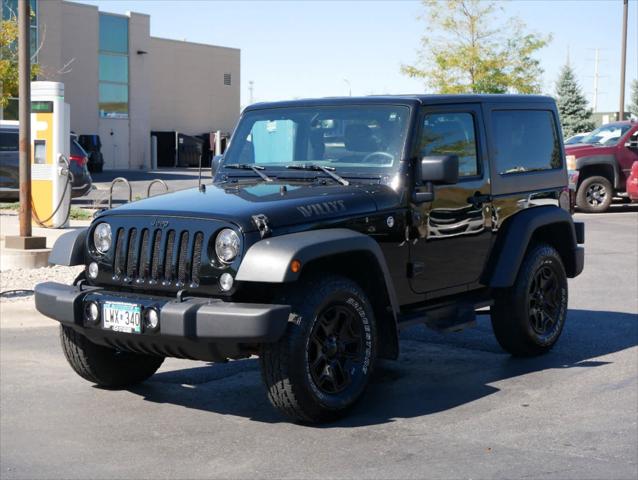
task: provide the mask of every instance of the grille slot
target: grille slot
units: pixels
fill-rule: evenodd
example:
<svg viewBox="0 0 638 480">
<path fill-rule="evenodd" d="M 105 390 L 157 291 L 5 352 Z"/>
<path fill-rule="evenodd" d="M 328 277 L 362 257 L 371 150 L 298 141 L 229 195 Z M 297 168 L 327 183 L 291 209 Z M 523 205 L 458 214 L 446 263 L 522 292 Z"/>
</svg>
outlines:
<svg viewBox="0 0 638 480">
<path fill-rule="evenodd" d="M 181 235 L 180 242 L 180 246 L 178 258 L 178 272 L 177 276 L 178 282 L 182 283 L 182 284 L 186 283 L 186 277 L 187 267 L 189 263 L 189 259 L 187 258 L 188 250 L 188 245 L 189 233 L 185 230 Z"/>
<path fill-rule="evenodd" d="M 168 234 L 164 262 L 165 269 L 164 274 L 164 279 L 169 282 L 172 281 L 174 274 L 173 258 L 174 254 L 175 234 L 174 230 L 168 231 Z"/>
<path fill-rule="evenodd" d="M 124 268 L 125 260 L 126 256 L 124 246 L 124 240 L 125 232 L 123 228 L 119 228 L 117 232 L 116 243 L 115 255 L 114 274 L 117 276 L 121 276 L 124 272 Z"/>
<path fill-rule="evenodd" d="M 199 284 L 200 280 L 199 275 L 201 263 L 201 259 L 203 239 L 203 233 L 199 232 L 195 235 L 193 250 L 192 266 L 191 279 L 194 284 Z"/>
<path fill-rule="evenodd" d="M 128 247 L 127 264 L 127 277 L 132 278 L 136 276 L 137 271 L 138 247 L 136 243 L 137 239 L 137 229 L 133 228 L 130 232 L 129 237 Z"/>
<path fill-rule="evenodd" d="M 128 284 L 150 282 L 169 286 L 173 285 L 177 288 L 187 285 L 198 285 L 200 281 L 201 258 L 203 254 L 205 235 L 201 232 L 193 233 L 187 230 L 138 229 L 134 227 L 129 229 L 121 228 L 117 229 L 115 243 L 115 250 L 113 264 L 114 280 L 124 281 Z"/>
<path fill-rule="evenodd" d="M 149 249 L 148 245 L 149 241 L 149 233 L 148 229 L 143 229 L 142 232 L 141 248 L 139 258 L 139 275 L 142 280 L 148 277 L 149 271 L 150 260 L 149 255 Z"/>
<path fill-rule="evenodd" d="M 157 281 L 159 276 L 160 266 L 160 254 L 162 233 L 159 229 L 155 231 L 154 237 L 152 253 L 151 268 L 151 278 L 153 281 Z"/>
</svg>

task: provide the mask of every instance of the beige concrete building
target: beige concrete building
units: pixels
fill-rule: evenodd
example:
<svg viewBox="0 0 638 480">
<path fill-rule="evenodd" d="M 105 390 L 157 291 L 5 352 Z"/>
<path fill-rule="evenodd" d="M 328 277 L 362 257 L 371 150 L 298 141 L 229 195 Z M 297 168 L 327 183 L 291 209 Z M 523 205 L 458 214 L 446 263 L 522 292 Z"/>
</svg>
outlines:
<svg viewBox="0 0 638 480">
<path fill-rule="evenodd" d="M 65 99 L 71 108 L 71 129 L 78 134 L 100 134 L 106 168 L 138 169 L 151 167 L 151 131 L 161 131 L 197 135 L 218 130 L 230 133 L 240 113 L 240 53 L 239 49 L 158 38 L 150 36 L 150 19 L 148 15 L 130 12 L 125 16 L 99 11 L 97 7 L 60 0 L 37 0 L 31 4 L 35 6 L 36 44 L 42 45 L 36 55 L 42 71 L 38 79 L 64 82 Z M 3 0 L 3 10 L 8 9 L 15 0 Z"/>
</svg>

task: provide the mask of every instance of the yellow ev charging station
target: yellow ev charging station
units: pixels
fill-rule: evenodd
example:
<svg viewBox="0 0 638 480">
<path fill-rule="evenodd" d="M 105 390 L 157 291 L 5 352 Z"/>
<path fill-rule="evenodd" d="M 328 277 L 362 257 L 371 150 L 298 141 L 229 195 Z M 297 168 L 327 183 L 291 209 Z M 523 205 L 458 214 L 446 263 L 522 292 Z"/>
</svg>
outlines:
<svg viewBox="0 0 638 480">
<path fill-rule="evenodd" d="M 70 132 L 70 109 L 68 104 L 64 103 L 64 83 L 37 81 L 31 83 L 31 135 L 32 139 L 31 160 L 31 189 L 33 220 L 34 224 L 51 228 L 63 228 L 68 226 L 70 209 L 72 177 L 69 166 Z"/>
</svg>

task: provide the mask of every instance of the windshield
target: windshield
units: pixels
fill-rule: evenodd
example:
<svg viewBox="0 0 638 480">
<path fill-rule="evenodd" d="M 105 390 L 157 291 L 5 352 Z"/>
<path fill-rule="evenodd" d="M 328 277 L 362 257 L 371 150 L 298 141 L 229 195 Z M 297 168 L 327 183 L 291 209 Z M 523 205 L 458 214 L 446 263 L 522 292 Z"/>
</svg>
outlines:
<svg viewBox="0 0 638 480">
<path fill-rule="evenodd" d="M 409 107 L 390 105 L 374 105 L 370 106 L 329 106 L 278 108 L 245 112 L 224 158 L 223 165 L 242 164 L 262 166 L 268 169 L 284 168 L 291 165 L 318 165 L 335 169 L 339 172 L 386 173 L 399 164 L 406 137 L 409 112 Z"/>
<path fill-rule="evenodd" d="M 590 144 L 613 145 L 617 143 L 620 138 L 624 136 L 629 129 L 631 125 L 604 125 L 593 131 L 581 139 L 579 143 L 586 144 Z"/>
</svg>

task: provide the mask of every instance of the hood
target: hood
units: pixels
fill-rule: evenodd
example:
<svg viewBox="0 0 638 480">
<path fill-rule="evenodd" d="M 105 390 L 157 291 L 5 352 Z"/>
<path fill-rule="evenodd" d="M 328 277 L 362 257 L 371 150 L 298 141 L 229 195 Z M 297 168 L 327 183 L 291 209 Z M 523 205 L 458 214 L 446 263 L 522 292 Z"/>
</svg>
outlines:
<svg viewBox="0 0 638 480">
<path fill-rule="evenodd" d="M 574 145 L 569 145 L 565 146 L 565 151 L 566 155 L 574 155 L 578 157 L 594 154 L 594 155 L 603 154 L 607 153 L 615 149 L 615 146 L 602 145 L 584 144 L 576 144 Z"/>
<path fill-rule="evenodd" d="M 196 188 L 158 196 L 130 203 L 105 212 L 100 216 L 127 215 L 145 215 L 191 217 L 218 219 L 237 224 L 245 231 L 257 230 L 251 216 L 265 214 L 271 228 L 283 227 L 308 222 L 313 222 L 335 218 L 371 214 L 378 210 L 378 202 L 383 202 L 382 208 L 386 208 L 392 203 L 398 202 L 398 194 L 385 185 L 371 185 L 359 184 L 347 186 L 336 185 L 298 184 L 274 182 L 273 183 L 229 184 L 207 184 L 204 192 Z"/>
</svg>

